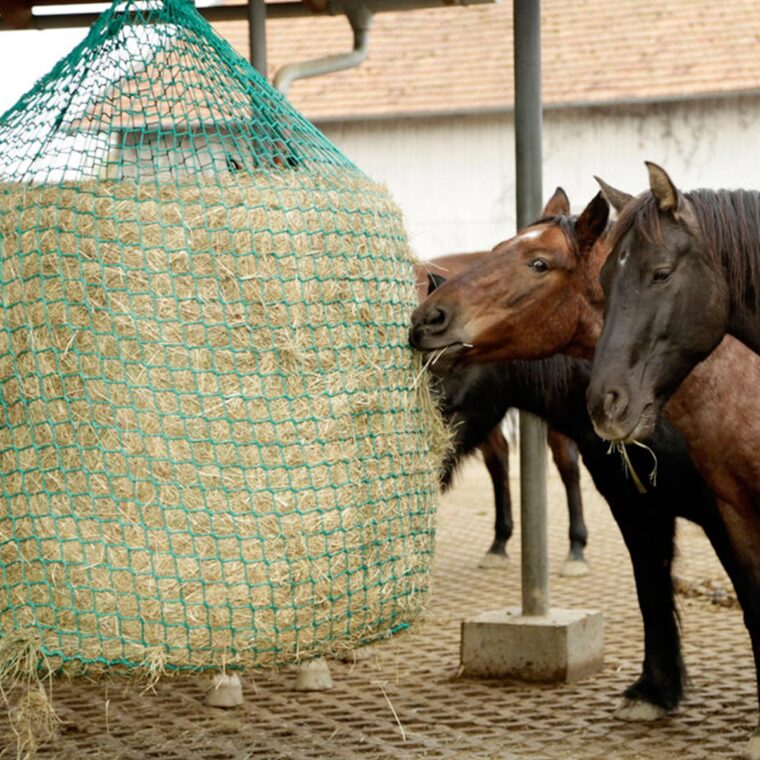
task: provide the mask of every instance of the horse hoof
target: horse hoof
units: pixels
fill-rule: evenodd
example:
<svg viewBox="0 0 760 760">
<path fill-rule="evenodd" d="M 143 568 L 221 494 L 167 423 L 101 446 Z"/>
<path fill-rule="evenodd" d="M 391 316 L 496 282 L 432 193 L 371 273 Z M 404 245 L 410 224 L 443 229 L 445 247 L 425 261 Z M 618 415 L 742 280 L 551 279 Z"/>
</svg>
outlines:
<svg viewBox="0 0 760 760">
<path fill-rule="evenodd" d="M 505 554 L 496 554 L 488 551 L 483 557 L 478 564 L 478 567 L 482 569 L 492 569 L 505 568 L 509 562 L 509 557 Z"/>
<path fill-rule="evenodd" d="M 750 739 L 743 753 L 742 757 L 746 760 L 760 760 L 760 734 L 755 734 Z"/>
<path fill-rule="evenodd" d="M 563 564 L 560 575 L 564 577 L 578 577 L 588 575 L 590 571 L 588 565 L 585 560 L 573 560 L 567 559 Z"/>
<path fill-rule="evenodd" d="M 639 700 L 625 699 L 623 703 L 618 709 L 615 714 L 615 718 L 628 722 L 651 722 L 659 719 L 663 717 L 667 714 L 667 710 L 660 706 L 645 701 Z"/>
</svg>

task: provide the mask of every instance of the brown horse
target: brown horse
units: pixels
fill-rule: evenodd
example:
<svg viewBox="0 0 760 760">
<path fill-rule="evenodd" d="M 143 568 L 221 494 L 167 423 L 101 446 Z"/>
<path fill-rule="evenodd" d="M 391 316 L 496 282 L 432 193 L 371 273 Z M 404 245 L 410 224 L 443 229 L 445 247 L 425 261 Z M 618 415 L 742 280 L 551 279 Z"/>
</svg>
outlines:
<svg viewBox="0 0 760 760">
<path fill-rule="evenodd" d="M 576 219 L 569 218 L 569 202 L 564 192 L 558 187 L 544 210 L 544 217 L 493 249 L 489 256 L 458 276 L 450 278 L 432 293 L 412 314 L 410 336 L 411 347 L 426 351 L 444 351 L 447 357 L 454 355 L 468 361 L 488 362 L 516 358 L 527 359 L 544 357 L 553 352 L 545 350 L 545 334 L 551 334 L 559 345 L 573 347 L 566 352 L 589 357 L 601 330 L 603 295 L 597 283 L 597 273 L 607 252 L 598 242 L 608 223 L 609 205 L 599 193 Z M 589 299 L 566 299 L 567 291 L 573 281 L 579 281 Z M 522 331 L 514 331 L 514 324 L 525 325 Z"/>
<path fill-rule="evenodd" d="M 681 194 L 663 168 L 648 162 L 650 190 L 626 204 L 610 234 L 610 255 L 601 273 L 606 299 L 604 328 L 597 347 L 589 399 L 594 408 L 600 430 L 607 438 L 622 439 L 646 436 L 657 413 L 692 369 L 716 348 L 727 332 L 760 353 L 760 193 L 742 190 L 698 190 Z"/>
<path fill-rule="evenodd" d="M 587 541 L 587 530 L 583 515 L 578 448 L 574 441 L 550 427 L 547 432 L 547 441 L 565 489 L 569 519 L 569 552 L 559 574 L 568 577 L 586 575 L 589 571 L 584 552 Z M 501 567 L 507 558 L 506 546 L 513 532 L 512 504 L 509 483 L 509 444 L 498 423 L 476 447 L 481 453 L 483 461 L 491 479 L 494 495 L 495 521 L 493 542 L 480 563 L 480 568 Z M 416 265 L 415 273 L 418 298 L 421 302 L 447 278 L 462 273 L 491 253 L 483 252 L 454 254 L 438 257 Z M 471 373 L 466 369 L 447 371 L 444 381 L 435 386 L 444 397 L 439 399 L 444 414 L 453 407 L 453 399 L 446 397 L 455 391 L 458 395 L 472 382 Z M 455 469 L 453 461 L 451 467 L 443 466 L 441 485 L 445 491 L 451 484 Z M 459 418 L 456 436 L 462 422 Z"/>
<path fill-rule="evenodd" d="M 602 325 L 602 294 L 597 278 L 609 250 L 604 230 L 607 216 L 596 197 L 577 218 L 568 217 L 569 208 L 555 218 L 543 219 L 494 249 L 502 253 L 485 261 L 461 277 L 449 280 L 414 312 L 409 341 L 423 350 L 447 350 L 466 360 L 537 358 L 559 352 L 591 356 Z M 760 539 L 760 469 L 756 458 L 760 445 L 760 406 L 755 389 L 760 386 L 760 358 L 733 338 L 725 338 L 722 346 L 694 370 L 681 386 L 666 411 L 684 435 L 696 465 L 718 497 L 718 506 L 739 571 L 731 574 L 752 643 L 758 685 L 760 681 Z M 760 726 L 747 746 L 747 757 L 760 759 Z M 624 203 L 628 196 L 612 196 L 613 202 Z"/>
</svg>

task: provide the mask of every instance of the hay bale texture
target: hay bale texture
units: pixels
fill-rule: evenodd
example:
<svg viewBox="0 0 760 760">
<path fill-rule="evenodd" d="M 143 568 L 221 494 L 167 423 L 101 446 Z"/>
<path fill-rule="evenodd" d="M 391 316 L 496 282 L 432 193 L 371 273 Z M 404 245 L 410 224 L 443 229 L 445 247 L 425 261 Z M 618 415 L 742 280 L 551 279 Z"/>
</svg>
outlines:
<svg viewBox="0 0 760 760">
<path fill-rule="evenodd" d="M 433 544 L 436 473 L 448 438 L 423 385 L 415 388 L 416 368 L 406 345 L 406 324 L 415 299 L 412 262 L 399 212 L 384 189 L 357 172 L 330 173 L 302 168 L 169 184 L 105 181 L 0 187 L 0 289 L 3 311 L 0 354 L 0 636 L 31 638 L 50 667 L 72 671 L 118 666 L 167 671 L 234 664 L 267 666 L 313 656 L 386 635 L 416 618 L 424 603 Z"/>
</svg>

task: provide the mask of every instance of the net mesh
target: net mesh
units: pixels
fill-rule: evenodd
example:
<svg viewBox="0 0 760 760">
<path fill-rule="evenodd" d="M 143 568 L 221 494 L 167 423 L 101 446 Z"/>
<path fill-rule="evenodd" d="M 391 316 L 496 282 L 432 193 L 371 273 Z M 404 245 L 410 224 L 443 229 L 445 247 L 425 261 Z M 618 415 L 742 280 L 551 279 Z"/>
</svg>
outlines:
<svg viewBox="0 0 760 760">
<path fill-rule="evenodd" d="M 0 649 L 13 664 L 25 658 L 70 671 L 118 666 L 164 671 L 233 665 L 269 666 L 366 642 L 406 626 L 422 610 L 432 552 L 436 472 L 447 438 L 406 345 L 406 322 L 415 298 L 412 261 L 399 212 L 384 188 L 370 181 L 222 40 L 185 0 L 116 4 L 101 16 L 84 41 L 0 119 L 0 289 L 4 314 L 0 337 Z"/>
</svg>

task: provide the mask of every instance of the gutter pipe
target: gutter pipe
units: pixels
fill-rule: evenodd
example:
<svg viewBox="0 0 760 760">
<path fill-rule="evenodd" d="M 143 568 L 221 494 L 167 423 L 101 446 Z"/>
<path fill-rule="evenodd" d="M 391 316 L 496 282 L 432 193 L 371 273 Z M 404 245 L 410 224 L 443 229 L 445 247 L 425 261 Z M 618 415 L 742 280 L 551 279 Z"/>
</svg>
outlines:
<svg viewBox="0 0 760 760">
<path fill-rule="evenodd" d="M 346 53 L 332 55 L 284 65 L 276 73 L 273 80 L 273 84 L 276 89 L 286 96 L 292 83 L 299 79 L 323 75 L 357 67 L 366 60 L 369 50 L 369 32 L 373 18 L 373 12 L 365 6 L 362 0 L 355 2 L 345 3 L 344 11 L 353 31 L 354 39 L 353 49 Z"/>
</svg>

